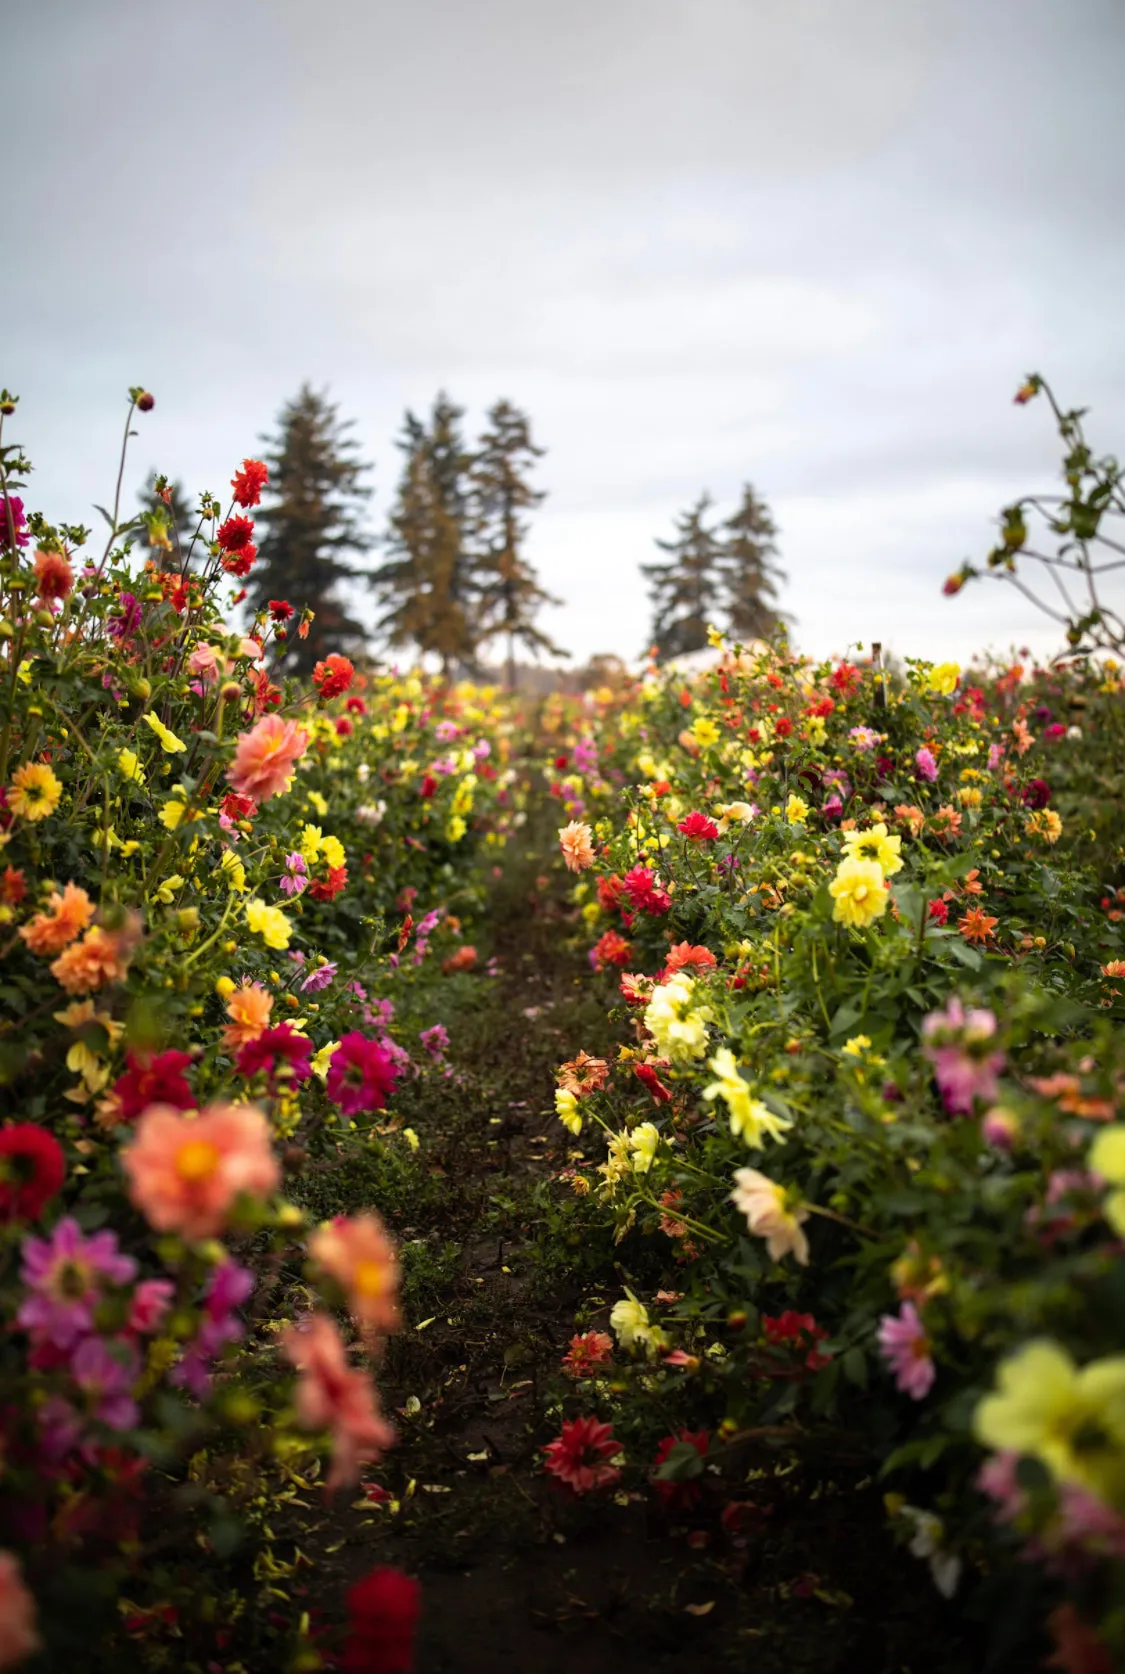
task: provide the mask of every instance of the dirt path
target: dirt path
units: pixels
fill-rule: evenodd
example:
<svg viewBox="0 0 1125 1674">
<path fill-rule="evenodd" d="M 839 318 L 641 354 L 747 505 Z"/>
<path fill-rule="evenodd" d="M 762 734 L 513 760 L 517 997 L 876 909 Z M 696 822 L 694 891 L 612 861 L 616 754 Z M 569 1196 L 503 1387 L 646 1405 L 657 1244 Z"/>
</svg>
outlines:
<svg viewBox="0 0 1125 1674">
<path fill-rule="evenodd" d="M 450 985 L 453 1078 L 436 1094 L 407 1091 L 395 1106 L 422 1137 L 425 1167 L 399 1179 L 386 1174 L 336 1184 L 329 1213 L 377 1202 L 403 1243 L 407 1324 L 390 1349 L 382 1380 L 401 1442 L 375 1474 L 388 1498 L 335 1506 L 302 1528 L 299 1544 L 316 1562 L 316 1595 L 329 1600 L 378 1562 L 398 1565 L 422 1579 L 424 1604 L 417 1674 L 481 1674 L 520 1669 L 542 1674 L 683 1674 L 702 1669 L 753 1669 L 760 1674 L 962 1674 L 978 1665 L 953 1638 L 924 1566 L 889 1544 L 877 1485 L 843 1472 L 797 1467 L 769 1455 L 744 1461 L 755 1477 L 752 1513 L 733 1531 L 719 1522 L 721 1496 L 677 1524 L 641 1492 L 582 1502 L 544 1476 L 536 1455 L 558 1429 L 558 1368 L 579 1310 L 601 1329 L 619 1285 L 612 1246 L 596 1247 L 574 1233 L 546 1231 L 567 1140 L 551 1111 L 554 1066 L 581 1046 L 595 1052 L 612 1044 L 603 1006 L 566 939 L 574 932 L 557 889 L 537 877 L 535 856 L 512 859 L 494 887 L 489 924 L 499 975 L 458 977 Z"/>
</svg>

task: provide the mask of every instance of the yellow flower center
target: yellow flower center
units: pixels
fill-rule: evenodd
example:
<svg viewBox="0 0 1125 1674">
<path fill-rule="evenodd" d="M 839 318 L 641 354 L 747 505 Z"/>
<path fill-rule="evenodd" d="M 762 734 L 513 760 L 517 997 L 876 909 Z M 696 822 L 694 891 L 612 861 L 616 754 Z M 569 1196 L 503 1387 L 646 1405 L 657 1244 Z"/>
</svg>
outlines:
<svg viewBox="0 0 1125 1674">
<path fill-rule="evenodd" d="M 67 1300 L 76 1300 L 85 1296 L 92 1280 L 89 1265 L 79 1260 L 67 1260 L 61 1264 L 54 1276 L 54 1291 L 57 1297 Z"/>
<path fill-rule="evenodd" d="M 203 1182 L 214 1173 L 220 1161 L 220 1153 L 216 1147 L 206 1140 L 191 1139 L 181 1148 L 176 1159 L 176 1170 L 182 1180 L 189 1183 Z"/>
<path fill-rule="evenodd" d="M 354 1273 L 354 1285 L 357 1292 L 364 1297 L 374 1298 L 383 1295 L 387 1288 L 387 1269 L 385 1265 L 373 1260 L 363 1260 L 357 1263 Z"/>
</svg>

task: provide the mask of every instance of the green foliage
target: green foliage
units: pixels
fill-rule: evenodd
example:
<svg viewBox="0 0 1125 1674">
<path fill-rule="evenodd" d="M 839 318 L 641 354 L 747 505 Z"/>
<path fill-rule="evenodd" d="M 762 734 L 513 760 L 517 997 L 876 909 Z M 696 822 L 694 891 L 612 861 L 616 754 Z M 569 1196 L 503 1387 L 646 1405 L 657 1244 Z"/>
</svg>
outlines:
<svg viewBox="0 0 1125 1674">
<path fill-rule="evenodd" d="M 52 524 L 17 497 L 30 464 L 0 433 L 0 847 L 0 1101 L 0 1237 L 4 1245 L 0 1382 L 6 1417 L 5 1538 L 37 1604 L 47 1667 L 74 1667 L 73 1621 L 81 1618 L 92 1667 L 289 1666 L 308 1638 L 286 1589 L 300 1562 L 272 1531 L 276 1509 L 310 1488 L 329 1454 L 346 1484 L 385 1446 L 371 1378 L 379 1336 L 394 1324 L 395 1267 L 376 1212 L 401 1222 L 425 1212 L 440 1190 L 420 1127 L 428 1090 L 445 1087 L 445 995 L 478 961 L 465 933 L 483 896 L 477 870 L 519 828 L 524 794 L 508 761 L 515 718 L 488 693 L 440 688 L 417 677 L 364 679 L 341 661 L 313 688 L 284 678 L 292 646 L 267 607 L 244 637 L 223 618 L 230 557 L 256 571 L 251 542 L 231 549 L 218 499 L 200 495 L 192 560 L 159 508 L 122 522 L 119 499 L 108 509 L 105 553 L 80 567 L 86 531 Z M 276 507 L 265 512 L 263 597 L 289 562 L 325 583 L 345 574 L 336 554 L 360 542 L 352 517 L 359 476 L 330 408 L 307 391 L 288 410 L 275 468 Z M 293 1320 L 310 1315 L 339 1390 L 347 1376 L 351 1418 L 335 1413 Z M 408 1300 L 432 1296 L 450 1273 L 448 1250 L 427 1267 L 407 1258 Z M 332 1220 L 335 1239 L 368 1238 L 367 1268 L 317 1242 L 317 1222 Z M 152 398 L 136 388 L 130 396 L 123 450 Z M 360 1270 L 376 1273 L 373 1304 L 363 1302 Z M 54 1278 L 35 1278 L 36 1250 Z M 335 1320 L 358 1327 L 349 1346 Z"/>
<path fill-rule="evenodd" d="M 1000 539 L 987 556 L 983 572 L 968 560 L 945 582 L 945 593 L 954 596 L 966 582 L 986 575 L 1012 584 L 1062 630 L 1066 647 L 1064 656 L 1086 657 L 1102 651 L 1125 656 L 1125 620 L 1113 600 L 1120 594 L 1114 580 L 1123 567 L 1125 520 L 1125 471 L 1115 456 L 1097 457 L 1085 438 L 1082 421 L 1088 409 L 1062 410 L 1045 378 L 1032 373 L 1014 398 L 1020 406 L 1043 394 L 1050 406 L 1064 451 L 1060 469 L 1065 491 L 1057 494 L 1026 495 L 1000 513 Z M 1048 576 L 1053 586 L 1045 598 L 1038 587 Z"/>
<path fill-rule="evenodd" d="M 1098 797 L 1118 772 L 1122 687 L 1112 666 L 1047 671 L 1006 668 L 962 680 L 956 666 L 910 661 L 902 681 L 866 665 L 736 651 L 695 681 L 653 679 L 559 720 L 569 771 L 547 768 L 565 817 L 586 817 L 596 853 L 595 872 L 573 891 L 608 1004 L 617 1006 L 619 1049 L 561 1111 L 573 1135 L 573 1174 L 547 1234 L 565 1267 L 573 1244 L 595 1248 L 592 1215 L 614 1239 L 616 1278 L 591 1258 L 583 1279 L 607 1287 L 619 1347 L 612 1376 L 577 1383 L 624 1436 L 650 1436 L 661 1412 L 722 1439 L 778 1432 L 798 1454 L 825 1444 L 860 1446 L 887 1486 L 894 1529 L 932 1560 L 938 1584 L 967 1592 L 1029 1540 L 1096 1575 L 1100 1629 L 1117 1652 L 1125 1572 L 1093 1524 L 1125 1529 L 1125 1431 L 1118 1394 L 1125 1154 L 1117 1160 L 1125 1069 L 1125 973 L 1118 804 Z M 983 1398 L 1007 1380 L 1043 1405 L 1042 1428 Z M 1051 1390 L 1020 1384 L 1023 1351 L 1045 1342 Z M 688 1453 L 672 1448 L 657 1478 L 673 1482 Z M 1008 1455 L 1028 1462 L 1010 1490 L 1001 1485 Z M 573 1036 L 560 1082 L 578 1074 Z M 1051 1568 L 1042 1598 L 1066 1596 Z M 1080 1514 L 1071 1497 L 1079 1486 L 1093 1498 Z M 1051 1436 L 1086 1437 L 1059 1451 Z M 576 1325 L 604 1319 L 586 1307 Z"/>
</svg>

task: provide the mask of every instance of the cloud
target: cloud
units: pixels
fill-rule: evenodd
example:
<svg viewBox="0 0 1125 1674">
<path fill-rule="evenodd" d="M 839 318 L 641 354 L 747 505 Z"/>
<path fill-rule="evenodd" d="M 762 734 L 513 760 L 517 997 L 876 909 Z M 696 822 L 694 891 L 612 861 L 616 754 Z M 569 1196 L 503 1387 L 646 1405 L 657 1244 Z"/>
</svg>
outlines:
<svg viewBox="0 0 1125 1674">
<path fill-rule="evenodd" d="M 1111 450 L 1125 429 L 1125 338 L 1118 302 L 1125 275 L 1125 115 L 1117 89 L 1125 16 L 1116 0 L 1029 1 L 829 0 L 375 0 L 198 0 L 189 8 L 163 0 L 40 0 L 10 26 L 5 53 L 21 66 L 21 154 L 6 212 L 20 251 L 0 277 L 7 340 L 0 380 L 24 393 L 17 430 L 39 462 L 31 499 L 59 518 L 80 519 L 113 481 L 123 388 L 145 380 L 158 397 L 129 465 L 129 496 L 149 465 L 216 491 L 304 378 L 332 392 L 376 466 L 375 523 L 384 518 L 400 463 L 393 445 L 405 406 L 426 410 L 440 386 L 466 405 L 470 434 L 499 395 L 525 406 L 548 453 L 538 473 L 550 496 L 534 521 L 531 554 L 567 605 L 547 626 L 576 652 L 639 649 L 648 634 L 639 565 L 704 486 L 728 506 L 748 479 L 770 499 L 779 523 L 798 640 L 816 651 L 864 635 L 942 656 L 1034 631 L 1030 608 L 1000 588 L 941 601 L 940 581 L 964 556 L 985 552 L 999 506 L 1054 479 L 1059 454 L 1045 407 L 1012 409 L 1011 392 L 1027 370 L 1046 371 L 1065 403 L 1088 403 L 1094 445 Z M 34 91 L 50 85 L 49 118 Z"/>
</svg>

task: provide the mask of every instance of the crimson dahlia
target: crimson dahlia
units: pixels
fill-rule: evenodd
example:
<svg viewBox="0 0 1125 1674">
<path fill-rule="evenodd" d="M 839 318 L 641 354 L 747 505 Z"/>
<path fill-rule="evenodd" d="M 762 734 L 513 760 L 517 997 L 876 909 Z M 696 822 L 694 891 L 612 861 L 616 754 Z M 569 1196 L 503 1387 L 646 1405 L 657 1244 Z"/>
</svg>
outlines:
<svg viewBox="0 0 1125 1674">
<path fill-rule="evenodd" d="M 280 1064 L 288 1064 L 292 1079 L 296 1081 L 305 1081 L 311 1073 L 309 1060 L 313 1050 L 312 1042 L 286 1022 L 264 1030 L 253 1039 L 244 1043 L 237 1052 L 236 1065 L 239 1074 L 249 1079 L 260 1072 L 265 1071 L 272 1086 Z"/>
<path fill-rule="evenodd" d="M 409 1674 L 414 1665 L 414 1641 L 420 1609 L 420 1588 L 418 1582 L 395 1568 L 383 1566 L 374 1569 L 350 1589 L 346 1597 L 348 1632 L 339 1664 L 341 1674 Z"/>
<path fill-rule="evenodd" d="M 113 1091 L 122 1121 L 133 1121 L 151 1104 L 159 1103 L 183 1110 L 196 1108 L 196 1098 L 183 1073 L 192 1061 L 191 1054 L 172 1049 L 155 1055 L 130 1050 L 126 1057 L 126 1071 L 114 1084 Z"/>
<path fill-rule="evenodd" d="M 394 1088 L 397 1072 L 390 1055 L 381 1043 L 355 1030 L 344 1035 L 330 1062 L 326 1083 L 328 1097 L 338 1104 L 342 1112 L 349 1116 L 384 1108 Z"/>
<path fill-rule="evenodd" d="M 660 916 L 671 908 L 671 897 L 657 882 L 654 873 L 642 864 L 638 864 L 626 873 L 622 881 L 622 886 L 633 906 L 653 916 Z"/>
<path fill-rule="evenodd" d="M 50 1132 L 34 1123 L 20 1123 L 0 1129 L 0 1218 L 7 1220 L 32 1220 L 37 1218 L 48 1201 L 57 1194 L 65 1179 L 65 1160 L 60 1144 Z"/>
<path fill-rule="evenodd" d="M 653 1486 L 666 1509 L 670 1511 L 687 1510 L 699 1501 L 701 1492 L 698 1482 L 693 1479 L 662 1479 L 655 1474 L 665 1464 L 675 1447 L 682 1444 L 691 1445 L 702 1459 L 706 1457 L 710 1442 L 709 1433 L 705 1431 L 696 1433 L 685 1430 L 663 1437 L 659 1445 L 653 1461 Z"/>
</svg>

